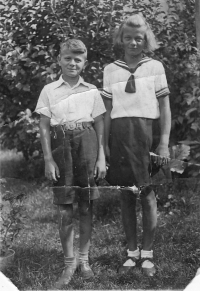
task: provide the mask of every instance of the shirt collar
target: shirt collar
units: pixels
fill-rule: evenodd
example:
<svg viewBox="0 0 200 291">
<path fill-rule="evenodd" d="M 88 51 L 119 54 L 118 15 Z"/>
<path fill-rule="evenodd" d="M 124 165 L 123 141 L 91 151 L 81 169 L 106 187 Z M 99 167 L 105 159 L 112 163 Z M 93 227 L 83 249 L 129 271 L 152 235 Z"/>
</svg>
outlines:
<svg viewBox="0 0 200 291">
<path fill-rule="evenodd" d="M 63 83 L 69 85 L 66 81 L 65 82 L 63 78 L 61 74 L 59 78 L 54 84 L 54 89 L 55 89 L 61 86 Z M 71 88 L 75 88 L 77 87 L 81 84 L 82 84 L 87 87 L 89 87 L 89 84 L 85 82 L 83 78 L 80 76 L 79 75 L 79 79 L 77 83 L 78 84 L 76 84 Z"/>
<path fill-rule="evenodd" d="M 153 59 L 148 57 L 144 55 L 143 55 L 142 59 L 139 61 L 136 67 L 136 68 L 133 69 L 129 68 L 127 64 L 124 59 L 120 59 L 115 61 L 114 64 L 116 64 L 116 65 L 125 69 L 132 73 L 136 71 L 136 69 L 144 63 L 145 63 L 152 60 Z"/>
</svg>

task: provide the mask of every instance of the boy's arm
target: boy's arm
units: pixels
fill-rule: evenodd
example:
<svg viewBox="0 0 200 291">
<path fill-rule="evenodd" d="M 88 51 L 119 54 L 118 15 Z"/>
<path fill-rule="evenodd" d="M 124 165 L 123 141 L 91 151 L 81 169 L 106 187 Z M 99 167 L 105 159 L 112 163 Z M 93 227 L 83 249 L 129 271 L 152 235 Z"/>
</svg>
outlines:
<svg viewBox="0 0 200 291">
<path fill-rule="evenodd" d="M 110 133 L 111 119 L 110 114 L 111 116 L 112 104 L 112 100 L 108 99 L 109 98 L 104 98 L 104 103 L 106 108 L 106 112 L 104 118 L 104 129 L 105 135 L 104 133 L 105 139 L 105 148 L 106 158 L 108 159 L 108 163 L 110 158 L 109 140 Z"/>
<path fill-rule="evenodd" d="M 50 128 L 50 118 L 42 114 L 40 116 L 40 138 L 42 146 L 43 154 L 44 154 L 45 168 L 45 175 L 48 179 L 57 181 L 56 176 L 59 178 L 59 170 L 53 158 L 51 148 Z"/>
<path fill-rule="evenodd" d="M 160 127 L 161 129 L 160 142 L 156 150 L 156 153 L 161 156 L 164 157 L 169 157 L 169 148 L 168 150 L 169 139 L 171 127 L 171 113 L 169 101 L 169 96 L 164 96 L 166 97 L 161 97 L 158 99 L 159 103 L 160 113 Z"/>
<path fill-rule="evenodd" d="M 97 177 L 97 181 L 99 179 L 105 178 L 106 171 L 106 167 L 104 149 L 104 122 L 103 117 L 104 116 L 100 115 L 95 118 L 94 119 L 94 128 L 96 132 L 98 144 L 98 155 L 95 167 L 94 175 Z"/>
</svg>

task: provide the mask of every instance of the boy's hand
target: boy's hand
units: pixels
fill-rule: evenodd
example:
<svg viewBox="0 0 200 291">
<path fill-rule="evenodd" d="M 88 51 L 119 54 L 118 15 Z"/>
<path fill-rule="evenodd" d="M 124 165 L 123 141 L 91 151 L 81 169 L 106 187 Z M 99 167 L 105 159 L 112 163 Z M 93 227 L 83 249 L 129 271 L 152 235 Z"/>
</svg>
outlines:
<svg viewBox="0 0 200 291">
<path fill-rule="evenodd" d="M 46 160 L 45 163 L 45 174 L 46 178 L 50 179 L 48 180 L 53 180 L 57 182 L 57 178 L 61 178 L 60 177 L 59 169 L 57 165 L 53 159 L 49 159 L 51 160 Z"/>
<path fill-rule="evenodd" d="M 169 150 L 167 145 L 159 144 L 155 151 L 156 154 L 160 156 L 157 162 L 157 163 L 159 166 L 163 166 L 168 164 L 170 159 L 169 160 L 170 153 L 169 155 Z"/>
<path fill-rule="evenodd" d="M 94 175 L 96 178 L 96 180 L 103 179 L 105 178 L 106 172 L 106 164 L 104 159 L 100 159 L 98 160 L 97 160 L 94 171 Z"/>
</svg>

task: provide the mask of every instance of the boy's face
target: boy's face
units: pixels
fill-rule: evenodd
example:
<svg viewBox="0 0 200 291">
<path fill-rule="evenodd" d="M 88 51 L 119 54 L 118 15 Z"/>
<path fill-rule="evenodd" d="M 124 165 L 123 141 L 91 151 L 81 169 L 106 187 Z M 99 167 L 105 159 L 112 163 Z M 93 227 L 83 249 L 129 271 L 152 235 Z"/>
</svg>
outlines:
<svg viewBox="0 0 200 291">
<path fill-rule="evenodd" d="M 122 40 L 125 52 L 125 55 L 127 55 L 131 57 L 134 57 L 140 55 L 145 47 L 146 42 L 145 40 L 146 28 L 144 27 L 135 27 L 125 26 L 123 30 Z"/>
<path fill-rule="evenodd" d="M 63 48 L 61 51 L 59 56 L 58 57 L 58 62 L 61 67 L 62 71 L 63 77 L 66 77 L 75 78 L 80 75 L 81 71 L 85 68 L 87 64 L 87 60 L 85 59 L 85 55 L 83 54 L 74 53 L 67 49 L 68 48 Z"/>
</svg>

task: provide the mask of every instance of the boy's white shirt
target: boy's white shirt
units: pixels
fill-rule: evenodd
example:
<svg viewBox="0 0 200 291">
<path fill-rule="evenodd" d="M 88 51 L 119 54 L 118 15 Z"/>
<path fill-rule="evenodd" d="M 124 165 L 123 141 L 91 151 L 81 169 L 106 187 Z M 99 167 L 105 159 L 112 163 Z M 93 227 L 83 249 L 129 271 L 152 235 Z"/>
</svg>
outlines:
<svg viewBox="0 0 200 291">
<path fill-rule="evenodd" d="M 98 90 L 95 86 L 84 81 L 82 77 L 79 77 L 78 83 L 74 86 L 72 88 L 68 83 L 64 81 L 61 74 L 60 79 L 47 85 L 43 89 L 39 97 L 35 112 L 43 114 L 47 116 L 51 119 L 51 125 L 53 126 L 67 122 L 90 122 L 94 121 L 94 118 L 102 114 L 106 111 L 103 101 L 100 94 Z"/>
<path fill-rule="evenodd" d="M 114 62 L 106 66 L 104 70 L 103 95 L 104 97 L 112 99 L 112 103 L 113 107 L 111 113 L 111 118 L 130 117 L 138 117 L 155 119 L 159 118 L 160 115 L 158 98 L 168 95 L 169 93 L 165 72 L 162 63 L 156 60 L 146 57 L 144 57 L 138 64 L 142 63 L 136 70 L 133 74 L 135 78 L 136 93 L 126 93 L 125 88 L 128 80 L 131 74 L 126 63 L 120 60 Z"/>
</svg>

